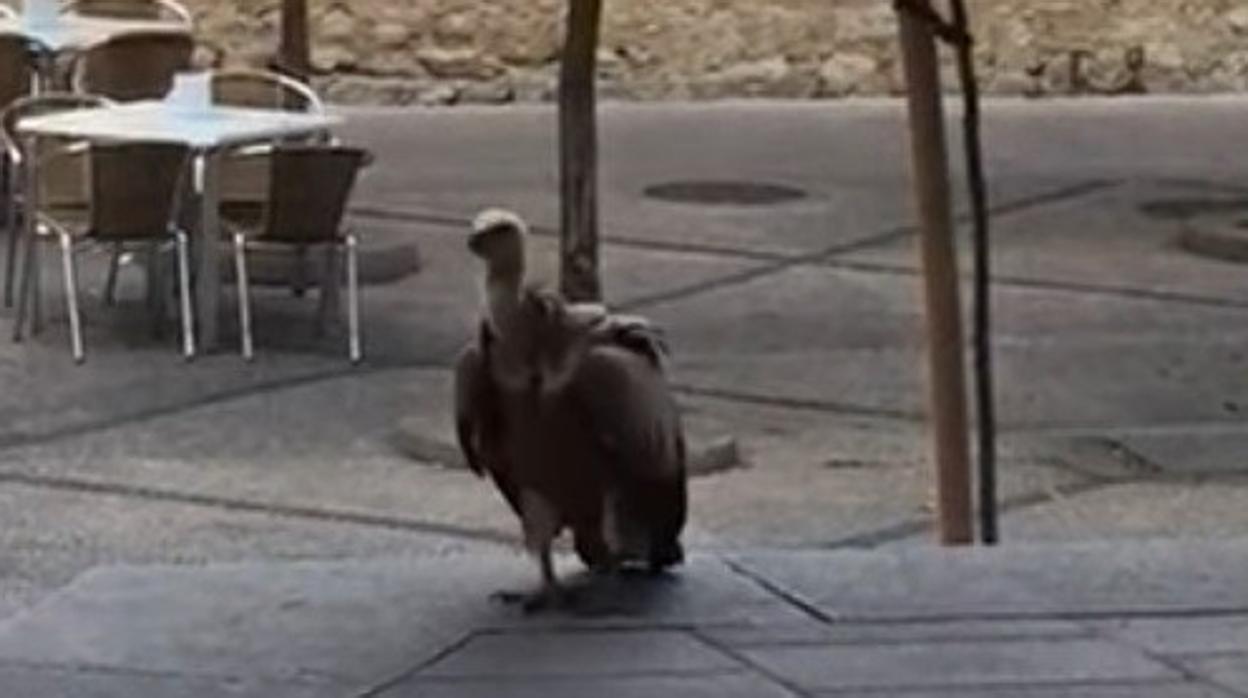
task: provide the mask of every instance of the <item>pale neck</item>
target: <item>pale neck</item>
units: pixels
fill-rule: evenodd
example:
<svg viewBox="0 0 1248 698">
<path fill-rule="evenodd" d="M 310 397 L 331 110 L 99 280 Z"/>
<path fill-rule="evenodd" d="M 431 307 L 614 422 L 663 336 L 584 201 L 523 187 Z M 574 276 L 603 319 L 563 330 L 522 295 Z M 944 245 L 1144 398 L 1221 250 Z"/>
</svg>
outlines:
<svg viewBox="0 0 1248 698">
<path fill-rule="evenodd" d="M 521 323 L 521 312 L 523 289 L 523 275 L 510 272 L 502 273 L 491 270 L 486 278 L 484 290 L 484 300 L 489 321 L 495 332 L 504 337 L 513 334 Z"/>
</svg>

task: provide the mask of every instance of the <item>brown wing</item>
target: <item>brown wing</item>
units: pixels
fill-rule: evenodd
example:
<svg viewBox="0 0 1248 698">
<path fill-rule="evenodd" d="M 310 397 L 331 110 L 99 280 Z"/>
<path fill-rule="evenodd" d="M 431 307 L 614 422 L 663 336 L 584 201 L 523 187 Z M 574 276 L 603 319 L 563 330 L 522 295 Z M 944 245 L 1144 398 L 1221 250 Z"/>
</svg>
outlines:
<svg viewBox="0 0 1248 698">
<path fill-rule="evenodd" d="M 496 387 L 489 372 L 488 362 L 489 336 L 483 327 L 479 342 L 470 345 L 461 352 L 455 368 L 454 408 L 457 439 L 469 468 L 481 478 L 488 474 L 515 513 L 520 514 L 518 490 L 512 482 L 506 460 L 505 427 Z"/>
<path fill-rule="evenodd" d="M 618 344 L 591 347 L 568 386 L 584 420 L 582 428 L 592 430 L 608 486 L 617 494 L 617 523 L 648 537 L 650 565 L 659 568 L 681 561 L 679 538 L 687 517 L 687 482 L 683 430 L 678 409 L 664 376 L 650 353 Z"/>
</svg>

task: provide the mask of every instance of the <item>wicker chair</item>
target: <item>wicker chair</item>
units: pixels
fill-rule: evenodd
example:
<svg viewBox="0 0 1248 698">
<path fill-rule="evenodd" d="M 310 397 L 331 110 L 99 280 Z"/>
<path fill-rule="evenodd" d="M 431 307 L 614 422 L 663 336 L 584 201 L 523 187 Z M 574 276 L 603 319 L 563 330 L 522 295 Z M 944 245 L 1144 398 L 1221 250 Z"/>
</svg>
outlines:
<svg viewBox="0 0 1248 698">
<path fill-rule="evenodd" d="M 254 245 L 296 247 L 322 246 L 325 250 L 325 271 L 320 278 L 320 316 L 322 321 L 337 297 L 337 289 L 341 281 L 337 259 L 338 252 L 345 249 L 347 268 L 349 338 L 348 347 L 350 360 L 354 363 L 362 359 L 358 282 L 357 242 L 355 237 L 340 226 L 359 171 L 368 161 L 368 153 L 362 149 L 337 146 L 286 146 L 277 147 L 272 154 L 272 169 L 269 199 L 262 228 L 249 235 L 237 230 L 234 235 L 235 273 L 238 288 L 242 354 L 249 361 L 253 356 L 250 308 L 250 293 L 246 257 L 247 249 Z"/>
<path fill-rule="evenodd" d="M 83 15 L 148 20 L 161 20 L 175 22 L 189 28 L 193 23 L 193 16 L 184 6 L 172 0 L 78 0 L 65 5 L 61 13 L 70 13 Z"/>
<path fill-rule="evenodd" d="M 91 48 L 77 57 L 72 68 L 72 81 L 76 92 L 99 94 L 118 101 L 130 101 L 162 98 L 171 90 L 174 74 L 190 67 L 195 42 L 189 33 L 141 31 L 121 35 Z"/>
<path fill-rule="evenodd" d="M 162 143 L 93 144 L 89 150 L 91 198 L 90 214 L 84 226 L 41 215 L 43 224 L 57 236 L 61 247 L 66 300 L 71 332 L 71 347 L 76 363 L 85 359 L 77 291 L 75 251 L 81 244 L 100 243 L 115 248 L 119 245 L 144 244 L 153 252 L 153 264 L 148 273 L 157 275 L 160 264 L 155 263 L 159 247 L 173 241 L 177 260 L 183 352 L 187 359 L 194 358 L 195 346 L 190 294 L 189 242 L 187 234 L 174 224 L 177 206 L 189 165 L 189 149 L 181 145 Z"/>
<path fill-rule="evenodd" d="M 0 108 L 4 108 L 18 98 L 29 95 L 33 86 L 34 70 L 29 58 L 29 49 L 25 39 L 19 36 L 10 34 L 0 34 Z M 0 4 L 0 8 L 6 7 Z"/>
<path fill-rule="evenodd" d="M 5 270 L 4 302 L 6 306 L 12 306 L 17 268 L 18 242 L 21 237 L 21 229 L 18 225 L 23 202 L 20 183 L 24 180 L 24 164 L 27 157 L 15 131 L 16 124 L 23 118 L 103 106 L 110 102 L 98 96 L 61 93 L 47 93 L 36 96 L 20 98 L 0 112 L 0 142 L 12 167 L 9 196 L 11 206 Z M 38 169 L 41 210 L 52 213 L 62 220 L 85 219 L 90 198 L 88 183 L 85 144 L 70 139 L 40 138 L 34 156 L 42 163 Z M 27 274 L 38 278 L 37 241 L 29 241 L 24 268 Z M 34 315 L 37 325 L 41 316 L 37 301 Z M 22 322 L 15 325 L 15 337 L 20 337 Z"/>
<path fill-rule="evenodd" d="M 278 73 L 248 70 L 223 70 L 212 74 L 212 95 L 215 105 L 270 109 L 311 113 L 324 113 L 324 106 L 318 95 L 308 85 Z M 258 144 L 233 150 L 221 161 L 221 211 L 224 218 L 237 225 L 254 227 L 262 222 L 269 185 L 271 144 Z M 294 142 L 329 142 L 329 133 L 300 138 Z"/>
</svg>

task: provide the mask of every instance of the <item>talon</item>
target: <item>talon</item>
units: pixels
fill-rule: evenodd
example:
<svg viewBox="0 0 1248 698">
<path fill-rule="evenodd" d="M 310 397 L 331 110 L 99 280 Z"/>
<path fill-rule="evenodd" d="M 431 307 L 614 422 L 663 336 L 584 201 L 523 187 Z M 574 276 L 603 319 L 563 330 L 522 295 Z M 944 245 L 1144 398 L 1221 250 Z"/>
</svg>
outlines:
<svg viewBox="0 0 1248 698">
<path fill-rule="evenodd" d="M 549 610 L 572 609 L 576 604 L 577 594 L 561 588 L 552 590 L 542 590 L 535 592 L 498 591 L 491 595 L 492 601 L 508 606 L 518 606 L 525 614 L 529 614 Z"/>
<path fill-rule="evenodd" d="M 533 595 L 526 593 L 513 591 L 501 590 L 491 594 L 489 599 L 493 602 L 509 606 L 519 605 L 524 603 Z"/>
</svg>

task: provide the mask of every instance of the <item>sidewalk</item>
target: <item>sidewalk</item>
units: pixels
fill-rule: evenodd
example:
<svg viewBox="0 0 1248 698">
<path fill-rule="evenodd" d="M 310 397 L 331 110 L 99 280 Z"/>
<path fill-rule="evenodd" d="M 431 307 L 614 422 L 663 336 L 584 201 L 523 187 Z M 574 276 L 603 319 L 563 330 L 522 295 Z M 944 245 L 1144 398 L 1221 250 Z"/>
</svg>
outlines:
<svg viewBox="0 0 1248 698">
<path fill-rule="evenodd" d="M 0 686 L 5 696 L 254 696 L 259 697 L 678 696 L 764 698 L 787 696 L 957 696 L 1230 697 L 1248 694 L 1248 541 L 1216 544 L 1150 543 L 1128 545 L 1024 546 L 955 552 L 925 547 L 882 552 L 698 554 L 681 574 L 662 580 L 599 582 L 588 588 L 581 614 L 526 617 L 487 601 L 492 590 L 530 583 L 532 572 L 521 557 L 501 553 L 362 562 L 99 568 L 0 628 Z"/>
</svg>

